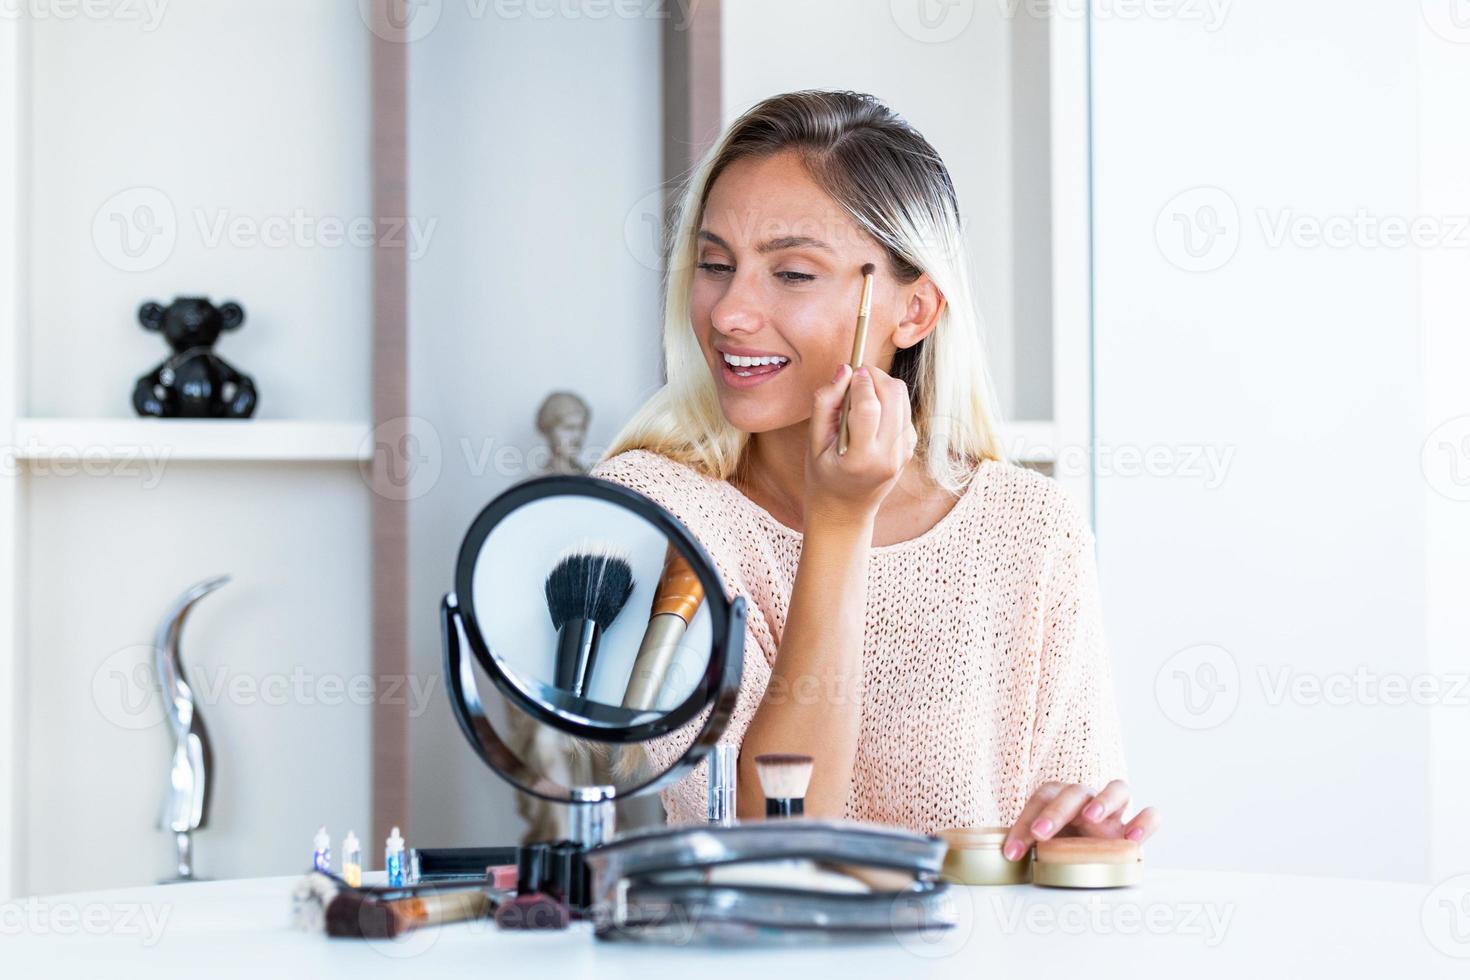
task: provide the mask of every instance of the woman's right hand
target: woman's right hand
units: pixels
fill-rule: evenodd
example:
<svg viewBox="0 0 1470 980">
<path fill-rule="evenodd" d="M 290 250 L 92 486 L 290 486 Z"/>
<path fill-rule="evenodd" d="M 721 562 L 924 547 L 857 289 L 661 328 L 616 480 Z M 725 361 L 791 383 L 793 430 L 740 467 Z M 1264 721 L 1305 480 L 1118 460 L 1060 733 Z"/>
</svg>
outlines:
<svg viewBox="0 0 1470 980">
<path fill-rule="evenodd" d="M 848 364 L 842 364 L 832 382 L 814 392 L 806 465 L 805 524 L 828 522 L 846 525 L 871 523 L 881 503 L 897 483 L 917 445 L 917 433 L 912 423 L 908 385 L 875 367 L 863 366 L 855 375 Z M 838 455 L 837 442 L 843 398 L 850 386 L 853 395 L 848 417 L 849 442 L 846 454 Z"/>
</svg>

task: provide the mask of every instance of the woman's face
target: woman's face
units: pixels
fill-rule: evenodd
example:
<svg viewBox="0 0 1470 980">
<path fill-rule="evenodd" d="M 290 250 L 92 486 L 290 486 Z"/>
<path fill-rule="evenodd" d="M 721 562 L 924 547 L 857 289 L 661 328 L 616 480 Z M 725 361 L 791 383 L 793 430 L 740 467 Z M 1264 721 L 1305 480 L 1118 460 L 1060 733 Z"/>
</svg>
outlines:
<svg viewBox="0 0 1470 980">
<path fill-rule="evenodd" d="M 895 350 L 895 331 L 906 312 L 905 297 L 888 271 L 885 251 L 812 181 L 794 152 L 739 160 L 722 172 L 710 190 L 696 244 L 696 262 L 690 300 L 691 324 L 715 381 L 724 416 L 735 428 L 752 433 L 784 428 L 809 419 L 814 390 L 831 382 L 839 364 L 849 361 L 862 285 L 861 266 L 871 261 L 877 268 L 864 362 L 888 370 Z M 768 363 L 729 362 L 728 356 L 766 359 Z M 901 333 L 904 346 L 918 342 Z M 902 287 L 906 295 L 916 284 Z"/>
</svg>

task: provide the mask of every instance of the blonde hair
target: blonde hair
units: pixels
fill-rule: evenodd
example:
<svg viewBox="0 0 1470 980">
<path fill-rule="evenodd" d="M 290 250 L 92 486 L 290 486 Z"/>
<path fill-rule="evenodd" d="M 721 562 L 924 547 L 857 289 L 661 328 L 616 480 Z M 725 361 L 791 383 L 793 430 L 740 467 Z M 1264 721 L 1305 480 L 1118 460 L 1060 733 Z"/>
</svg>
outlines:
<svg viewBox="0 0 1470 980">
<path fill-rule="evenodd" d="M 634 449 L 646 449 L 673 458 L 718 479 L 729 479 L 738 469 L 750 437 L 724 419 L 715 385 L 689 321 L 689 296 L 697 255 L 697 236 L 707 198 L 717 177 L 736 160 L 795 151 L 817 184 L 887 251 L 889 269 L 900 282 L 911 283 L 927 272 L 945 300 L 936 328 L 916 345 L 896 351 L 890 373 L 908 383 L 918 443 L 916 452 L 937 484 L 956 494 L 966 485 L 980 459 L 1001 459 L 1002 454 L 954 185 L 941 159 L 920 133 L 874 96 L 851 92 L 811 90 L 778 95 L 758 103 L 736 119 L 682 185 L 664 276 L 663 346 L 667 381 L 621 429 L 603 459 Z"/>
</svg>

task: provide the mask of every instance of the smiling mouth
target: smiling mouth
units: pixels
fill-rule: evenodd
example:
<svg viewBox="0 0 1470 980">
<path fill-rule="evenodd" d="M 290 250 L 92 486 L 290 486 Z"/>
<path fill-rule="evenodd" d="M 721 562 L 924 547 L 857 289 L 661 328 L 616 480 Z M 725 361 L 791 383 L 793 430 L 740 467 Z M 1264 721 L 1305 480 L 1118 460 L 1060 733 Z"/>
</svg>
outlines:
<svg viewBox="0 0 1470 980">
<path fill-rule="evenodd" d="M 721 352 L 721 356 L 728 372 L 740 378 L 749 378 L 766 376 L 775 374 L 789 362 L 788 358 L 776 355 L 757 357 L 740 356 Z"/>
<path fill-rule="evenodd" d="M 741 390 L 750 389 L 764 384 L 777 375 L 788 365 L 790 359 L 777 355 L 754 357 L 736 355 L 720 352 L 721 364 L 718 377 L 726 390 Z"/>
</svg>

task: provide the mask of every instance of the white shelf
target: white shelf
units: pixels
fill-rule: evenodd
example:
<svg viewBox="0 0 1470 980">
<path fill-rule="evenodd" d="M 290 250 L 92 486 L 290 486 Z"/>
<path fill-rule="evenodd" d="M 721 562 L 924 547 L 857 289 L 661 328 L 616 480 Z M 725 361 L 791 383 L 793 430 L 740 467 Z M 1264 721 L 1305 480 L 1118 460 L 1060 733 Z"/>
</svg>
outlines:
<svg viewBox="0 0 1470 980">
<path fill-rule="evenodd" d="M 371 429 L 367 423 L 278 420 L 212 420 L 20 418 L 14 421 L 12 442 L 17 460 L 132 459 L 140 455 L 173 461 L 364 461 L 372 458 Z"/>
</svg>

